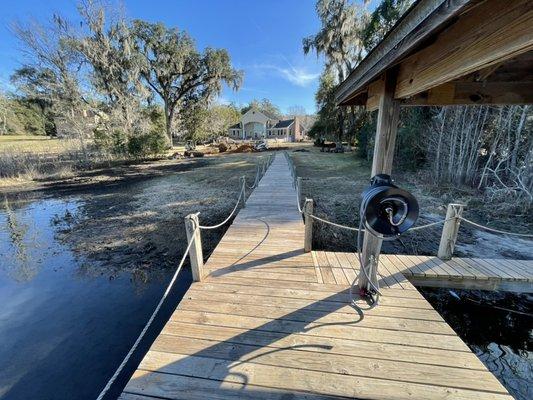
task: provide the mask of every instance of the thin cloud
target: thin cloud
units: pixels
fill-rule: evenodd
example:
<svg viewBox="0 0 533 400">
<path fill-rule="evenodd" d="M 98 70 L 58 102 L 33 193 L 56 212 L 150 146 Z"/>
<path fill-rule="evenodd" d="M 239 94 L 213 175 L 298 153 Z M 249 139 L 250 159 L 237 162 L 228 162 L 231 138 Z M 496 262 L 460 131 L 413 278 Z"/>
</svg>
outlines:
<svg viewBox="0 0 533 400">
<path fill-rule="evenodd" d="M 255 65 L 254 68 L 261 69 L 270 70 L 276 72 L 280 76 L 290 82 L 298 86 L 305 87 L 314 81 L 319 77 L 319 73 L 311 73 L 302 68 L 299 68 L 291 66 L 287 68 L 280 67 L 275 65 L 267 64 L 263 64 L 261 65 Z"/>
</svg>

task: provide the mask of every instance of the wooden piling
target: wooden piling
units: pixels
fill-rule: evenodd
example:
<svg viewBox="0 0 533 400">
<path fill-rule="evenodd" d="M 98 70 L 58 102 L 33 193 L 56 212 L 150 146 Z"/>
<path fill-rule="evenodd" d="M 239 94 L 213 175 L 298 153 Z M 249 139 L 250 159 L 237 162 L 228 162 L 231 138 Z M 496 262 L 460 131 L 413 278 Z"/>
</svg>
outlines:
<svg viewBox="0 0 533 400">
<path fill-rule="evenodd" d="M 313 200 L 306 198 L 303 206 L 305 226 L 304 243 L 304 252 L 310 252 L 312 249 L 312 240 L 313 224 L 313 220 L 311 216 L 309 216 L 313 214 L 314 204 Z"/>
<path fill-rule="evenodd" d="M 202 280 L 204 276 L 203 269 L 203 256 L 201 240 L 201 234 L 199 229 L 195 229 L 199 226 L 198 214 L 190 214 L 185 217 L 185 224 L 188 242 L 189 243 L 193 241 L 189 251 L 189 255 L 192 272 L 193 281 L 198 282 Z"/>
<path fill-rule="evenodd" d="M 446 218 L 447 221 L 444 224 L 438 251 L 438 257 L 443 260 L 450 260 L 452 257 L 460 224 L 460 217 L 465 206 L 461 204 L 452 204 L 454 203 L 448 205 L 447 209 Z"/>
</svg>

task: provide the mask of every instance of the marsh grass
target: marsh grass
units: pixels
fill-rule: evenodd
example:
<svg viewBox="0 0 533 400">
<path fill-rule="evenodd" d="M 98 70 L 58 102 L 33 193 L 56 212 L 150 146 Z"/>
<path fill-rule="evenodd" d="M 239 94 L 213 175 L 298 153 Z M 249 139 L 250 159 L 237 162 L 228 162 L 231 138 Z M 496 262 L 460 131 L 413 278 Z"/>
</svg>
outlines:
<svg viewBox="0 0 533 400">
<path fill-rule="evenodd" d="M 362 191 L 369 185 L 371 169 L 370 163 L 358 156 L 356 152 L 340 154 L 321 153 L 318 148 L 308 147 L 309 152 L 290 152 L 296 168 L 296 174 L 302 178 L 301 198 L 312 198 L 315 203 L 315 214 L 320 217 L 341 224 L 357 227 L 359 222 L 358 214 Z M 484 194 L 474 189 L 464 186 L 445 186 L 437 184 L 426 170 L 414 172 L 395 167 L 392 177 L 397 185 L 410 191 L 417 198 L 420 208 L 419 224 L 434 222 L 444 217 L 447 204 L 454 202 L 465 204 L 468 215 L 471 219 L 496 228 L 526 233 L 531 231 L 531 212 L 524 214 L 513 209 L 510 200 L 495 201 L 488 200 Z M 436 255 L 442 228 L 437 226 L 426 231 L 413 231 L 403 235 L 399 240 L 384 243 L 384 252 L 406 254 L 415 254 Z M 313 248 L 335 251 L 356 251 L 356 237 L 352 232 L 346 231 L 317 222 L 313 228 Z M 459 243 L 466 244 L 478 243 L 474 240 L 478 232 L 470 227 L 464 225 L 459 233 Z M 491 237 L 497 244 L 502 238 L 497 236 Z M 476 252 L 470 251 L 470 256 Z"/>
</svg>

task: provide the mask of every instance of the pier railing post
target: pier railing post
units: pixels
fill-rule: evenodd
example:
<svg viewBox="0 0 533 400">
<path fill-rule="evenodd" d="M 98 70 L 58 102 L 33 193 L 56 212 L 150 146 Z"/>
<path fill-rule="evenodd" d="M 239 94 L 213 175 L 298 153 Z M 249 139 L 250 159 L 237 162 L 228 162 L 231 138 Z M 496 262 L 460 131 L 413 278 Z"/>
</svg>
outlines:
<svg viewBox="0 0 533 400">
<path fill-rule="evenodd" d="M 448 205 L 447 209 L 446 218 L 447 221 L 444 224 L 438 251 L 438 256 L 440 259 L 447 260 L 451 259 L 453 254 L 460 225 L 460 217 L 465 206 L 461 204 L 452 204 L 454 203 Z"/>
<path fill-rule="evenodd" d="M 312 242 L 313 222 L 313 218 L 309 215 L 313 215 L 314 203 L 312 199 L 306 198 L 304 204 L 303 208 L 304 216 L 305 227 L 304 246 L 304 252 L 310 252 L 312 249 Z"/>
<path fill-rule="evenodd" d="M 242 207 L 245 208 L 246 204 L 246 176 L 242 176 L 241 181 L 242 179 L 242 189 L 241 187 L 242 193 Z"/>
<path fill-rule="evenodd" d="M 185 217 L 185 224 L 188 242 L 193 242 L 189 251 L 189 257 L 191 266 L 193 281 L 197 282 L 202 280 L 204 276 L 203 269 L 203 256 L 201 238 L 200 229 L 196 229 L 199 225 L 198 214 L 190 214 Z"/>
</svg>

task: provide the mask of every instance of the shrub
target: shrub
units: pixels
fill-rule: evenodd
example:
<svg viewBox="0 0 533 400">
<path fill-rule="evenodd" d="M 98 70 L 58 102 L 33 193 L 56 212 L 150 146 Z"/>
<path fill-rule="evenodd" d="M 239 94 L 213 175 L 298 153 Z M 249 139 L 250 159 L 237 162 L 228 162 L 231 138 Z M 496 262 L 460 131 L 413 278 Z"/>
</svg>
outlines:
<svg viewBox="0 0 533 400">
<path fill-rule="evenodd" d="M 164 135 L 156 131 L 151 131 L 150 133 L 133 136 L 128 140 L 127 149 L 128 155 L 138 158 L 146 157 L 152 155 L 159 155 L 163 153 L 168 148 L 166 139 Z"/>
<path fill-rule="evenodd" d="M 128 139 L 126 134 L 124 131 L 117 129 L 112 130 L 111 132 L 101 129 L 96 129 L 94 132 L 94 142 L 96 146 L 100 149 L 110 152 L 115 155 L 126 155 L 128 152 Z"/>
</svg>

